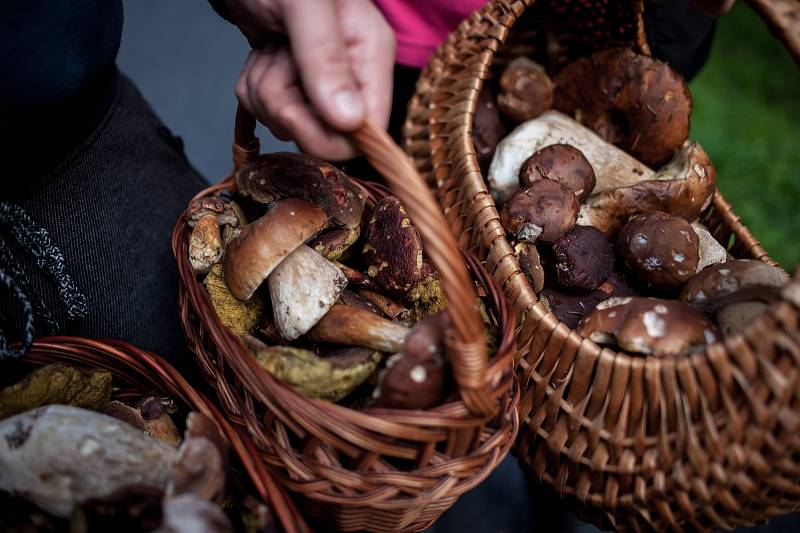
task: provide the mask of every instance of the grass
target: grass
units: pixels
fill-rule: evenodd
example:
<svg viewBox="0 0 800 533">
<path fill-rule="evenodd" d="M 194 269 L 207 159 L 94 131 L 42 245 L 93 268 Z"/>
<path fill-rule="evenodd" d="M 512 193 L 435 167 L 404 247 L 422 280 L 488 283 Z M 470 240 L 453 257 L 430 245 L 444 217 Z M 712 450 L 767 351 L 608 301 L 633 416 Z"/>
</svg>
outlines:
<svg viewBox="0 0 800 533">
<path fill-rule="evenodd" d="M 719 188 L 738 214 L 766 249 L 769 254 L 791 273 L 800 260 L 800 72 L 780 43 L 773 37 L 760 18 L 740 1 L 729 14 L 720 19 L 710 59 L 702 72 L 690 85 L 694 103 L 691 138 L 702 143 L 717 168 Z"/>
</svg>

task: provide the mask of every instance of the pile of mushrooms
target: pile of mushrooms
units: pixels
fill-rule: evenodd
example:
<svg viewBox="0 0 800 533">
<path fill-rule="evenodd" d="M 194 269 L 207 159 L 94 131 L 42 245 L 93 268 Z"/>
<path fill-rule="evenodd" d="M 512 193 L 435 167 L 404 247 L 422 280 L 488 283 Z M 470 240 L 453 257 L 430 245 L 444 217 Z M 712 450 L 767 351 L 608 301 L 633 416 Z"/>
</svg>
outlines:
<svg viewBox="0 0 800 533">
<path fill-rule="evenodd" d="M 763 311 L 789 277 L 783 270 L 756 261 L 735 260 L 699 220 L 712 201 L 716 186 L 716 171 L 702 146 L 687 139 L 692 102 L 686 83 L 668 65 L 625 48 L 602 50 L 568 64 L 551 79 L 542 67 L 523 57 L 511 62 L 500 75 L 495 97 L 491 80 L 481 93 L 474 116 L 473 138 L 478 159 L 525 278 L 558 319 L 594 341 L 632 353 L 660 356 L 684 355 L 738 332 Z"/>
<path fill-rule="evenodd" d="M 0 393 L 0 492 L 7 503 L 0 512 L 0 522 L 9 527 L 33 523 L 53 525 L 52 529 L 66 529 L 63 522 L 68 522 L 70 531 L 99 531 L 122 525 L 129 529 L 169 532 L 185 531 L 186 524 L 197 524 L 197 531 L 224 532 L 233 530 L 230 520 L 220 506 L 226 492 L 228 452 L 226 443 L 214 422 L 198 412 L 189 413 L 180 431 L 173 420 L 178 411 L 170 398 L 155 393 L 137 397 L 126 394 L 118 399 L 112 399 L 112 376 L 104 371 L 87 372 L 59 363 L 40 368 Z"/>
<path fill-rule="evenodd" d="M 189 262 L 202 280 L 222 325 L 238 337 L 263 368 L 308 397 L 359 407 L 367 406 L 410 409 L 424 409 L 442 403 L 452 391 L 444 350 L 444 338 L 449 322 L 439 276 L 425 255 L 420 236 L 398 199 L 390 195 L 368 206 L 364 194 L 346 175 L 332 165 L 301 153 L 266 153 L 236 173 L 237 194 L 193 201 L 185 216 L 193 228 L 189 248 Z M 205 238 L 211 231 L 200 224 L 207 219 L 214 221 L 219 238 Z M 251 213 L 253 220 L 248 223 L 241 213 Z"/>
</svg>

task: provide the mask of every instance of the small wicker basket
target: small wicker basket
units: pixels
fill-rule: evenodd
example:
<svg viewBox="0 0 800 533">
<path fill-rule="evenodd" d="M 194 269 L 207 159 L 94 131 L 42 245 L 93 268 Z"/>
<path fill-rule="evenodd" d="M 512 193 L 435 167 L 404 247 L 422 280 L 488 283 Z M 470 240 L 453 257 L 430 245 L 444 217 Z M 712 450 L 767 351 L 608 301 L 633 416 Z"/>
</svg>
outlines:
<svg viewBox="0 0 800 533">
<path fill-rule="evenodd" d="M 553 13 L 569 14 L 567 25 L 588 27 L 615 38 L 579 43 L 567 42 L 559 61 L 600 47 L 624 45 L 649 53 L 643 30 L 642 2 L 598 2 L 587 0 L 551 2 L 549 11 L 533 0 L 495 0 L 463 22 L 432 58 L 419 80 L 404 129 L 406 150 L 432 186 L 460 243 L 479 254 L 520 315 L 518 377 L 523 395 L 519 409 L 523 424 L 514 450 L 533 474 L 582 504 L 584 517 L 602 526 L 625 530 L 710 530 L 759 521 L 800 507 L 800 442 L 797 438 L 800 400 L 800 284 L 796 280 L 766 314 L 743 333 L 682 361 L 635 357 L 609 350 L 577 335 L 546 310 L 521 272 L 479 168 L 472 140 L 472 118 L 481 88 L 496 66 L 536 45 L 537 16 L 542 15 L 556 31 L 564 29 Z M 735 256 L 774 263 L 717 191 L 703 220 L 717 240 Z M 800 58 L 800 2 L 751 1 L 796 58 Z"/>
<path fill-rule="evenodd" d="M 246 427 L 256 442 L 260 456 L 288 489 L 300 497 L 304 511 L 324 519 L 325 529 L 387 531 L 420 530 L 430 525 L 464 493 L 483 481 L 509 451 L 518 430 L 518 390 L 513 383 L 515 317 L 500 290 L 476 261 L 466 258 L 472 273 L 471 277 L 435 200 L 405 155 L 384 132 L 368 124 L 355 134 L 355 140 L 392 188 L 420 232 L 426 252 L 441 276 L 455 330 L 448 344 L 448 354 L 461 399 L 429 410 L 366 409 L 358 411 L 336 404 L 307 398 L 264 370 L 234 335 L 222 326 L 188 261 L 189 229 L 182 216 L 173 233 L 173 247 L 182 281 L 179 310 L 187 340 L 232 423 Z M 233 158 L 237 167 L 259 155 L 259 143 L 253 135 L 254 121 L 240 110 L 237 115 Z M 482 322 L 474 305 L 476 284 L 488 297 L 500 336 L 495 356 L 487 360 Z M 371 202 L 387 193 L 386 188 L 353 180 Z M 236 185 L 229 178 L 197 195 L 205 196 Z"/>
<path fill-rule="evenodd" d="M 101 342 L 82 338 L 61 336 L 44 338 L 34 341 L 28 354 L 21 360 L 5 363 L 3 381 L 13 382 L 37 367 L 55 363 L 60 363 L 87 370 L 102 369 L 112 373 L 116 398 L 132 394 L 140 395 L 155 392 L 163 393 L 189 409 L 200 413 L 215 421 L 258 494 L 269 506 L 274 517 L 283 530 L 288 533 L 308 530 L 294 504 L 277 484 L 259 461 L 255 459 L 254 445 L 248 436 L 235 429 L 209 400 L 191 386 L 167 361 L 155 354 L 144 352 L 126 343 L 115 341 Z"/>
</svg>

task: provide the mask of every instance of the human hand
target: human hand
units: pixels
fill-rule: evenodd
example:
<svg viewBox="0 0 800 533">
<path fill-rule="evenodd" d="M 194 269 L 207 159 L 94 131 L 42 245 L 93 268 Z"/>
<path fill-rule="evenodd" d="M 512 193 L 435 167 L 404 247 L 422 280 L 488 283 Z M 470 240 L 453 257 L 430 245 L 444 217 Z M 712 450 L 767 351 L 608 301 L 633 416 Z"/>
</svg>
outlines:
<svg viewBox="0 0 800 533">
<path fill-rule="evenodd" d="M 726 13 L 734 5 L 734 0 L 690 0 L 691 5 L 692 4 L 705 14 L 712 17 L 717 17 Z"/>
<path fill-rule="evenodd" d="M 381 126 L 387 126 L 391 104 L 392 77 L 395 54 L 395 43 L 392 30 L 370 0 L 225 0 L 229 16 L 247 38 L 253 49 L 245 61 L 235 91 L 242 105 L 280 139 L 295 141 L 302 150 L 323 159 L 338 160 L 354 157 L 356 150 L 343 134 L 355 130 L 368 117 Z"/>
</svg>

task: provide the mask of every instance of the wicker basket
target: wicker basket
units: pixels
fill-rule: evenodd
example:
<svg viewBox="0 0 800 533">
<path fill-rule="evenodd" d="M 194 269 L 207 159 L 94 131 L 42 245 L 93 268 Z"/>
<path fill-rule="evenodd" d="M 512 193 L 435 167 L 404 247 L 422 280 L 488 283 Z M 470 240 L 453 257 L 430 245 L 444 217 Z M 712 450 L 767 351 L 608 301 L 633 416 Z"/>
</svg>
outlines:
<svg viewBox="0 0 800 533">
<path fill-rule="evenodd" d="M 524 465 L 563 495 L 576 498 L 585 517 L 603 526 L 624 530 L 709 530 L 760 521 L 800 507 L 800 442 L 797 438 L 800 400 L 800 284 L 796 280 L 766 314 L 741 335 L 708 347 L 707 352 L 677 361 L 631 356 L 604 348 L 578 336 L 546 310 L 520 270 L 478 166 L 472 140 L 472 117 L 483 83 L 492 76 L 493 60 L 502 64 L 519 51 L 519 33 L 530 37 L 537 12 L 533 0 L 496 0 L 463 22 L 432 58 L 419 81 L 404 130 L 406 150 L 432 186 L 460 243 L 479 254 L 520 315 L 518 377 L 523 394 L 520 406 L 522 428 L 515 449 Z M 702 220 L 735 257 L 753 258 L 775 265 L 718 192 Z M 602 15 L 620 25 L 623 44 L 648 52 L 643 38 L 640 2 L 595 2 L 571 0 L 558 3 L 560 9 L 575 14 L 582 4 L 603 4 L 617 16 Z M 800 2 L 754 2 L 797 60 L 800 54 Z"/>
<path fill-rule="evenodd" d="M 40 366 L 55 363 L 66 364 L 77 368 L 106 370 L 112 374 L 116 398 L 144 394 L 156 391 L 165 394 L 189 409 L 199 412 L 215 421 L 260 497 L 269 504 L 274 517 L 286 533 L 308 530 L 293 503 L 276 483 L 260 462 L 255 460 L 254 445 L 250 438 L 233 427 L 213 404 L 187 382 L 171 365 L 158 355 L 144 352 L 126 343 L 115 341 L 103 342 L 74 337 L 47 337 L 35 341 L 27 355 L 20 360 L 4 364 L 3 382 L 12 382 Z"/>
<path fill-rule="evenodd" d="M 509 451 L 518 430 L 518 390 L 514 385 L 514 317 L 500 290 L 476 262 L 470 260 L 471 278 L 432 194 L 419 177 L 405 154 L 381 131 L 368 124 L 354 135 L 357 143 L 388 182 L 422 236 L 425 249 L 440 274 L 454 325 L 454 337 L 448 341 L 448 354 L 461 399 L 429 410 L 368 409 L 357 411 L 332 403 L 309 399 L 263 370 L 235 336 L 221 325 L 187 260 L 189 228 L 181 217 L 173 234 L 173 245 L 182 281 L 179 309 L 186 337 L 231 421 L 247 428 L 257 443 L 261 457 L 289 490 L 300 496 L 304 512 L 324 518 L 325 529 L 386 531 L 419 530 L 431 524 L 464 493 L 483 481 Z M 475 281 L 489 298 L 501 338 L 494 358 L 487 360 L 482 322 L 475 308 Z M 237 116 L 233 159 L 237 167 L 258 155 L 258 142 L 253 135 L 253 120 L 240 111 Z M 371 200 L 386 194 L 383 188 L 354 181 Z M 204 196 L 235 185 L 229 179 L 198 194 Z"/>
</svg>

